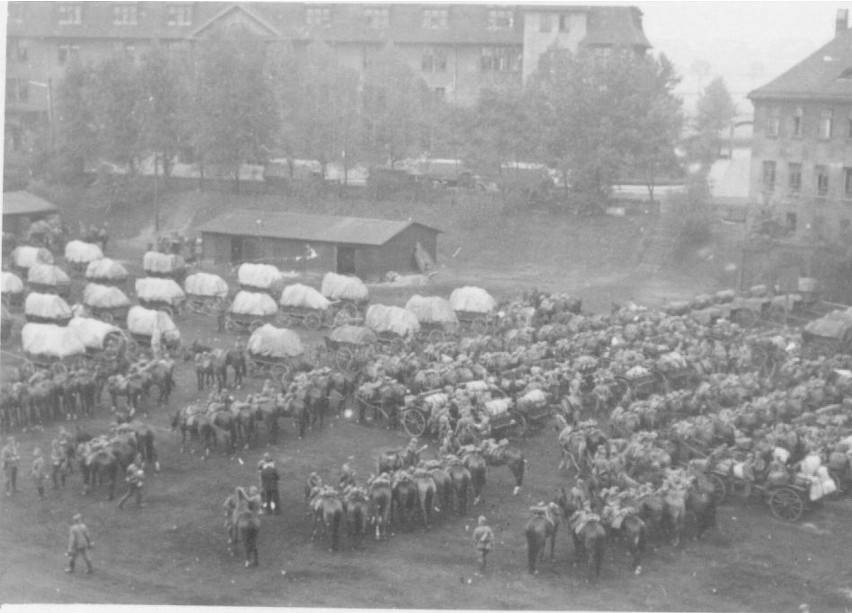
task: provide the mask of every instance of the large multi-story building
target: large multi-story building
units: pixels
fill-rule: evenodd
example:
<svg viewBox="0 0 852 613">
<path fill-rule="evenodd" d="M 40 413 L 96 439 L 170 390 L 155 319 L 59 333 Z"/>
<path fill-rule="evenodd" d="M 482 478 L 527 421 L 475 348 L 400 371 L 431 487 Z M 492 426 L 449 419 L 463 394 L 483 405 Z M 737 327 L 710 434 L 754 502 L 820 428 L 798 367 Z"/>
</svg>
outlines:
<svg viewBox="0 0 852 613">
<path fill-rule="evenodd" d="M 650 47 L 642 26 L 642 12 L 633 7 L 584 6 L 571 4 L 350 4 L 269 2 L 249 3 L 185 2 L 8 2 L 6 115 L 7 143 L 15 147 L 27 126 L 51 117 L 51 84 L 57 83 L 72 58 L 94 63 L 116 52 L 139 57 L 155 43 L 170 48 L 188 46 L 216 29 L 240 23 L 265 40 L 290 42 L 296 49 L 305 49 L 312 41 L 323 41 L 334 49 L 342 62 L 362 71 L 374 55 L 390 42 L 437 95 L 453 103 L 472 104 L 484 85 L 504 83 L 520 83 L 536 70 L 539 56 L 553 44 L 575 51 L 584 46 L 606 55 L 616 48 L 628 48 L 641 55 Z"/>
<path fill-rule="evenodd" d="M 767 208 L 781 221 L 796 240 L 814 244 L 852 242 L 850 227 L 852 220 L 852 30 L 848 26 L 848 10 L 839 10 L 837 18 L 834 39 L 785 73 L 749 94 L 755 109 L 755 117 L 750 178 L 750 202 L 755 209 Z"/>
</svg>

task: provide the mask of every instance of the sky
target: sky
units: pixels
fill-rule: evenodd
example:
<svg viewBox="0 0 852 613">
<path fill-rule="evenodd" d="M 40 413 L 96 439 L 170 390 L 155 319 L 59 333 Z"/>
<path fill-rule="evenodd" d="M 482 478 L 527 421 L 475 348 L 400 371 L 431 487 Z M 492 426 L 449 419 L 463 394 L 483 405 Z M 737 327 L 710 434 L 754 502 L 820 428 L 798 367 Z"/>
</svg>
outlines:
<svg viewBox="0 0 852 613">
<path fill-rule="evenodd" d="M 752 113 L 752 107 L 746 96 L 748 92 L 772 80 L 834 38 L 837 10 L 843 8 L 852 12 L 852 0 L 846 3 L 833 1 L 785 2 L 705 1 L 663 1 L 605 2 L 611 4 L 638 6 L 643 12 L 643 27 L 655 53 L 663 52 L 672 60 L 682 78 L 678 91 L 684 98 L 685 107 L 688 111 L 693 107 L 698 90 L 716 76 L 723 77 L 736 102 L 739 113 L 746 116 Z M 701 78 L 693 68 L 701 60 L 710 65 L 709 76 Z"/>
</svg>

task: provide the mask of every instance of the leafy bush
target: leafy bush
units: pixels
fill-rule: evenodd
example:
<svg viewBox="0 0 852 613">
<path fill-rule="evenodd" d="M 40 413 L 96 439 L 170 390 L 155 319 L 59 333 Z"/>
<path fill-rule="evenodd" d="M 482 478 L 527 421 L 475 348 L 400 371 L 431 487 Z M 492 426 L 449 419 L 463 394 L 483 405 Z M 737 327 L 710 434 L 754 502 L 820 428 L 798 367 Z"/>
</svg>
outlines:
<svg viewBox="0 0 852 613">
<path fill-rule="evenodd" d="M 149 204 L 153 202 L 155 186 L 152 178 L 135 175 L 112 174 L 106 171 L 100 171 L 93 185 L 96 200 L 109 203 L 110 209 L 127 209 Z"/>
<path fill-rule="evenodd" d="M 679 259 L 689 252 L 706 245 L 711 239 L 713 235 L 713 216 L 710 204 L 710 192 L 706 181 L 703 177 L 694 179 L 687 184 L 685 193 L 670 195 L 668 201 L 668 206 L 673 212 L 672 231 L 675 238 L 674 249 L 674 256 Z"/>
</svg>

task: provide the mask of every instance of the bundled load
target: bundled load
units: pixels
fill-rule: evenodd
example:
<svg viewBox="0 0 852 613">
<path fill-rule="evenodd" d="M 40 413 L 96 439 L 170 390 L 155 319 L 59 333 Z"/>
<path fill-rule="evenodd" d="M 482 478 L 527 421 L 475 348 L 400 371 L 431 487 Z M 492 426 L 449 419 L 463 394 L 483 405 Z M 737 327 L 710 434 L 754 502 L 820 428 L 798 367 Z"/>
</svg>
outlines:
<svg viewBox="0 0 852 613">
<path fill-rule="evenodd" d="M 524 394 L 518 401 L 519 408 L 524 408 L 544 405 L 547 401 L 547 395 L 542 389 L 532 389 Z"/>
<path fill-rule="evenodd" d="M 47 288 L 57 288 L 61 286 L 70 286 L 70 277 L 59 267 L 52 264 L 35 264 L 29 268 L 27 275 L 27 282 L 32 285 Z"/>
<path fill-rule="evenodd" d="M 241 290 L 237 293 L 229 310 L 233 314 L 257 316 L 268 316 L 277 314 L 278 308 L 274 300 L 266 293 Z"/>
<path fill-rule="evenodd" d="M 420 323 L 447 323 L 454 324 L 458 322 L 455 312 L 449 301 L 441 297 L 435 296 L 431 296 L 425 297 L 415 293 L 406 303 L 405 308 L 413 313 Z"/>
<path fill-rule="evenodd" d="M 334 329 L 329 336 L 330 340 L 340 343 L 359 345 L 367 345 L 375 343 L 378 340 L 375 332 L 369 328 L 360 326 L 344 325 Z"/>
<path fill-rule="evenodd" d="M 395 334 L 400 337 L 405 337 L 412 336 L 418 333 L 420 329 L 420 325 L 418 319 L 412 312 L 400 307 L 375 304 L 370 306 L 367 311 L 365 317 L 365 324 L 370 328 L 379 333 L 388 332 Z"/>
<path fill-rule="evenodd" d="M 722 304 L 726 304 L 732 302 L 736 296 L 736 291 L 728 289 L 730 290 L 723 290 L 719 291 L 714 294 L 713 298 L 716 303 Z"/>
<path fill-rule="evenodd" d="M 323 278 L 321 286 L 321 291 L 322 295 L 331 300 L 346 300 L 354 302 L 366 302 L 370 296 L 367 287 L 358 277 L 341 275 L 329 271 Z"/>
<path fill-rule="evenodd" d="M 105 338 L 111 334 L 121 334 L 120 328 L 94 318 L 78 317 L 73 317 L 68 324 L 69 329 L 74 331 L 88 350 L 100 350 L 104 348 Z"/>
<path fill-rule="evenodd" d="M 54 264 L 53 256 L 50 251 L 44 248 L 31 246 L 20 246 L 15 248 L 12 255 L 13 262 L 16 267 L 27 270 L 35 264 Z"/>
<path fill-rule="evenodd" d="M 809 322 L 804 328 L 804 336 L 808 335 L 829 338 L 842 339 L 848 330 L 852 330 L 852 307 L 844 310 L 836 310 L 816 320 Z"/>
<path fill-rule="evenodd" d="M 627 379 L 633 380 L 637 380 L 642 379 L 647 377 L 651 374 L 648 369 L 640 365 L 636 365 L 627 370 L 625 375 Z"/>
<path fill-rule="evenodd" d="M 154 251 L 149 251 L 144 254 L 143 259 L 143 270 L 147 273 L 156 276 L 164 276 L 173 274 L 185 268 L 185 262 L 181 256 L 173 254 L 166 254 Z"/>
<path fill-rule="evenodd" d="M 487 414 L 491 418 L 493 418 L 508 412 L 508 411 L 512 406 L 512 401 L 508 398 L 503 398 L 499 399 L 491 400 L 484 403 L 484 408 Z"/>
<path fill-rule="evenodd" d="M 278 328 L 269 324 L 265 324 L 254 331 L 248 340 L 247 349 L 252 354 L 260 356 L 281 358 L 286 357 L 296 357 L 302 355 L 304 351 L 300 338 L 294 331 L 284 328 Z"/>
<path fill-rule="evenodd" d="M 465 385 L 465 391 L 469 394 L 476 394 L 485 393 L 489 391 L 489 387 L 487 382 L 479 380 L 477 381 L 468 381 Z"/>
<path fill-rule="evenodd" d="M 573 367 L 580 372 L 593 372 L 598 366 L 598 360 L 596 357 L 589 355 L 582 355 L 574 360 Z"/>
<path fill-rule="evenodd" d="M 664 306 L 664 313 L 671 315 L 683 315 L 690 311 L 691 306 L 689 302 L 685 301 L 673 301 Z"/>
<path fill-rule="evenodd" d="M 91 281 L 102 282 L 106 281 L 111 282 L 121 282 L 128 278 L 129 274 L 126 268 L 121 264 L 115 260 L 108 258 L 101 258 L 90 262 L 86 268 L 85 277 Z"/>
<path fill-rule="evenodd" d="M 688 363 L 682 354 L 676 351 L 672 351 L 664 354 L 657 360 L 657 368 L 662 372 L 672 372 L 685 369 L 688 367 Z"/>
<path fill-rule="evenodd" d="M 323 310 L 327 310 L 331 303 L 321 292 L 312 287 L 301 284 L 295 284 L 284 287 L 279 300 L 279 304 L 289 307 Z"/>
<path fill-rule="evenodd" d="M 226 282 L 218 275 L 207 273 L 199 272 L 189 275 L 184 282 L 184 288 L 187 294 L 196 296 L 226 298 L 229 292 L 229 288 Z"/>
<path fill-rule="evenodd" d="M 65 258 L 69 263 L 76 264 L 87 264 L 93 261 L 101 259 L 104 257 L 102 250 L 98 245 L 92 243 L 88 243 L 78 240 L 72 240 L 67 243 L 65 249 Z"/>
<path fill-rule="evenodd" d="M 173 305 L 178 304 L 185 299 L 185 295 L 179 284 L 172 279 L 153 277 L 138 278 L 135 283 L 135 290 L 139 299 L 145 302 L 158 302 Z"/>
<path fill-rule="evenodd" d="M 269 290 L 282 283 L 283 278 L 281 272 L 274 266 L 266 264 L 242 263 L 238 270 L 238 281 L 241 287 L 262 290 Z"/>
<path fill-rule="evenodd" d="M 453 310 L 457 312 L 484 313 L 491 313 L 496 307 L 496 300 L 485 290 L 477 287 L 468 286 L 456 289 L 450 294 L 449 302 Z"/>
<path fill-rule="evenodd" d="M 0 274 L 0 292 L 4 296 L 13 296 L 22 294 L 24 290 L 24 285 L 21 279 L 13 273 L 7 271 L 3 271 Z"/>
<path fill-rule="evenodd" d="M 27 320 L 40 323 L 46 323 L 67 322 L 72 316 L 71 309 L 64 299 L 57 295 L 32 292 L 28 295 L 25 301 L 25 313 Z"/>
<path fill-rule="evenodd" d="M 180 332 L 170 316 L 162 311 L 158 310 L 148 309 L 138 305 L 130 308 L 127 315 L 127 330 L 132 334 L 144 336 L 153 336 L 155 330 L 159 330 L 165 339 L 175 341 L 180 339 Z"/>
<path fill-rule="evenodd" d="M 115 287 L 102 285 L 93 283 L 88 283 L 84 289 L 83 296 L 83 303 L 87 306 L 95 308 L 107 309 L 122 308 L 130 305 L 130 301 L 126 295 L 119 289 Z"/>
<path fill-rule="evenodd" d="M 86 347 L 76 332 L 68 327 L 39 323 L 26 323 L 21 331 L 22 341 L 22 346 L 25 353 L 31 356 L 42 356 L 60 359 L 85 354 Z"/>
</svg>

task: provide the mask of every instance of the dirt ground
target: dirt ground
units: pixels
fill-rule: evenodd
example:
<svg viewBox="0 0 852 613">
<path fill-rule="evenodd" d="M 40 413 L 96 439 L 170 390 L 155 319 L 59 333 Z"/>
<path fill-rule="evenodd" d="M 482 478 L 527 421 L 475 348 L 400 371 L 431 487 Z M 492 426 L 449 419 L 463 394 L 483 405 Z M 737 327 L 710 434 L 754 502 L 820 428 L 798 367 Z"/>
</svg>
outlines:
<svg viewBox="0 0 852 613">
<path fill-rule="evenodd" d="M 0 603 L 90 603 L 303 606 L 320 607 L 679 611 L 796 611 L 801 603 L 809 603 L 811 612 L 852 610 L 852 567 L 849 563 L 851 500 L 825 503 L 794 526 L 773 520 L 764 504 L 728 503 L 719 510 L 719 526 L 699 542 L 689 540 L 676 550 L 659 538 L 652 539 L 641 577 L 632 576 L 624 549 L 608 551 L 600 582 L 587 584 L 584 573 L 573 567 L 573 548 L 566 533 L 559 534 L 555 561 L 546 561 L 537 577 L 527 575 L 524 527 L 530 505 L 549 498 L 573 476 L 558 470 L 559 454 L 554 430 L 548 426 L 518 443 L 528 459 L 528 475 L 521 493 L 515 497 L 507 468 L 489 468 L 485 500 L 464 518 L 439 516 L 430 531 L 417 526 L 398 528 L 386 542 L 368 541 L 364 550 L 355 550 L 345 537 L 340 552 L 330 553 L 325 541 L 310 542 L 311 524 L 303 499 L 303 481 L 311 470 L 333 480 L 346 457 L 353 454 L 357 471 L 363 478 L 374 470 L 379 450 L 405 445 L 404 433 L 375 426 L 360 426 L 341 417 L 299 441 L 290 423 L 275 447 L 260 443 L 232 458 L 219 454 L 204 462 L 197 454 L 179 452 L 179 436 L 170 430 L 170 414 L 196 397 L 194 374 L 188 365 L 179 366 L 178 387 L 168 408 L 149 408 L 147 421 L 155 428 L 162 472 L 146 478 L 145 508 L 118 510 L 101 491 L 83 495 L 79 473 L 71 476 L 68 487 L 39 501 L 28 473 L 34 445 L 47 452 L 60 424 L 18 436 L 22 460 L 17 497 L 0 497 Z M 611 302 L 632 299 L 652 303 L 696 293 L 699 280 L 637 277 L 630 268 L 598 270 L 552 265 L 491 267 L 481 261 L 442 270 L 431 287 L 375 291 L 373 301 L 401 305 L 413 292 L 447 294 L 450 288 L 473 281 L 500 296 L 524 286 L 558 287 L 582 296 L 589 310 L 606 310 Z M 273 453 L 281 472 L 282 516 L 262 518 L 259 568 L 247 569 L 227 552 L 221 504 L 235 486 L 256 483 L 256 464 L 265 450 Z M 73 513 L 82 512 L 95 540 L 95 575 L 63 573 L 68 524 Z M 486 577 L 475 577 L 476 561 L 469 533 L 478 514 L 485 513 L 498 539 Z M 177 321 L 187 342 L 198 337 L 223 348 L 234 341 L 216 334 L 215 320 L 194 315 Z M 110 418 L 104 407 L 94 419 L 80 424 L 93 433 L 106 431 Z M 9 367 L 16 346 L 4 345 L 3 368 Z M 237 395 L 259 390 L 261 381 L 250 379 Z M 309 344 L 320 339 L 299 331 Z M 139 259 L 132 248 L 124 255 Z"/>
</svg>

